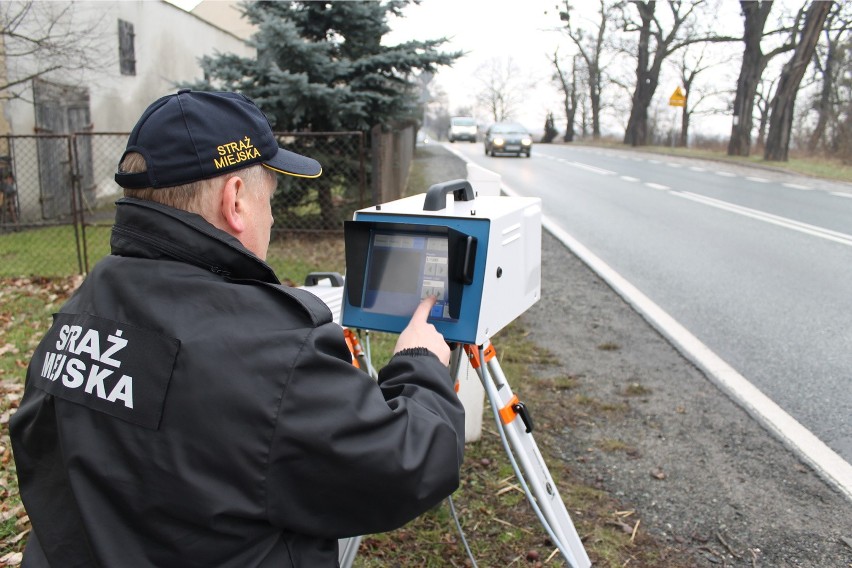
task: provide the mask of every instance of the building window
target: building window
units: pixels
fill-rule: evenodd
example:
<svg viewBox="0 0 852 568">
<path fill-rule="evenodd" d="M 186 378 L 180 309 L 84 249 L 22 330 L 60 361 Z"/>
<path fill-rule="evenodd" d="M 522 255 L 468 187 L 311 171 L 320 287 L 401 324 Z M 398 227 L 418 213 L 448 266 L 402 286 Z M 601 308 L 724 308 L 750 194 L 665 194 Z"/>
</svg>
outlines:
<svg viewBox="0 0 852 568">
<path fill-rule="evenodd" d="M 135 34 L 133 24 L 119 19 L 118 21 L 119 43 L 119 50 L 120 70 L 122 75 L 127 75 L 136 76 L 136 65 L 134 43 Z"/>
</svg>

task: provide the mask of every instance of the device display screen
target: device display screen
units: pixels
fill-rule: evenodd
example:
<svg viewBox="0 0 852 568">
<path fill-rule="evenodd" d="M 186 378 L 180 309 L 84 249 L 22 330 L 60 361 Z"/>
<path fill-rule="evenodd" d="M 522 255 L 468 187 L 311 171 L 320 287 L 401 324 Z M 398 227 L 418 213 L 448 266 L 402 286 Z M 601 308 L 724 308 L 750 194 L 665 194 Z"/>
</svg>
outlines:
<svg viewBox="0 0 852 568">
<path fill-rule="evenodd" d="M 446 236 L 429 234 L 384 232 L 376 231 L 372 234 L 364 294 L 363 309 L 368 312 L 399 316 L 410 316 L 423 298 L 430 295 L 438 298 L 429 317 L 449 321 L 457 321 L 449 316 L 448 240 Z"/>
</svg>

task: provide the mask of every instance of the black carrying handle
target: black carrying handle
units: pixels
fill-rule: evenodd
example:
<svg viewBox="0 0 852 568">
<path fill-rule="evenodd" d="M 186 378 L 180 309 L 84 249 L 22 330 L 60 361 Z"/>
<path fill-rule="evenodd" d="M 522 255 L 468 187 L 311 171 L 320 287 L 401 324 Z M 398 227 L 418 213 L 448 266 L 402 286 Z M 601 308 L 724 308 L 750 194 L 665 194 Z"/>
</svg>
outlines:
<svg viewBox="0 0 852 568">
<path fill-rule="evenodd" d="M 307 275 L 305 279 L 305 286 L 314 286 L 318 285 L 319 281 L 325 279 L 329 279 L 332 287 L 340 287 L 344 285 L 344 280 L 341 274 L 337 272 L 312 272 Z"/>
<path fill-rule="evenodd" d="M 453 192 L 455 201 L 470 201 L 474 200 L 474 193 L 472 187 L 468 181 L 463 179 L 458 179 L 432 185 L 427 191 L 423 208 L 424 211 L 438 211 L 446 208 L 446 194 Z"/>
</svg>

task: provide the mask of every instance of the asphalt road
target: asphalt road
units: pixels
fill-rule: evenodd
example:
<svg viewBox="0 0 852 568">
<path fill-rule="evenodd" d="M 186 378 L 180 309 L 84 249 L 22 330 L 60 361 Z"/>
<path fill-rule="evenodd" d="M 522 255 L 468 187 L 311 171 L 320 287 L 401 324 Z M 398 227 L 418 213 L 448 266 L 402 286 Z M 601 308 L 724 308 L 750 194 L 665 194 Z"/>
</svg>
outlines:
<svg viewBox="0 0 852 568">
<path fill-rule="evenodd" d="M 467 159 L 500 174 L 504 184 L 521 195 L 541 196 L 546 215 L 655 303 L 847 462 L 852 462 L 852 306 L 852 186 L 761 169 L 618 150 L 536 145 L 531 158 L 485 157 L 481 144 L 456 143 L 450 147 Z"/>
</svg>

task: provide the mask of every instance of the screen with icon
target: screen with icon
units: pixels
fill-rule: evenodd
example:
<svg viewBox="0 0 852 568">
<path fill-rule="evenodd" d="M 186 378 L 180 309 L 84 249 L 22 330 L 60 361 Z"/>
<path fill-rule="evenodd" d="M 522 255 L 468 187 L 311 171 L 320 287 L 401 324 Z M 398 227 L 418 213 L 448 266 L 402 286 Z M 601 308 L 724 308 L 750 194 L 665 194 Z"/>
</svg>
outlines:
<svg viewBox="0 0 852 568">
<path fill-rule="evenodd" d="M 364 290 L 363 309 L 368 312 L 400 316 L 410 316 L 421 300 L 429 295 L 437 298 L 429 318 L 447 321 L 457 321 L 450 316 L 449 305 L 450 297 L 448 240 L 447 236 L 424 233 L 374 231 L 372 235 Z"/>
</svg>

